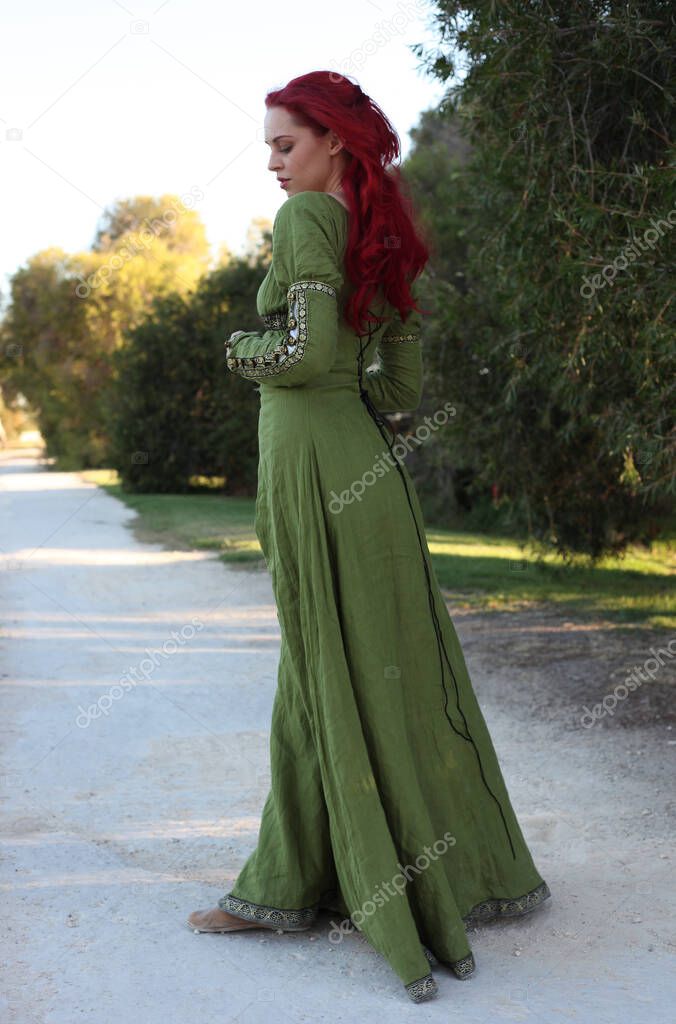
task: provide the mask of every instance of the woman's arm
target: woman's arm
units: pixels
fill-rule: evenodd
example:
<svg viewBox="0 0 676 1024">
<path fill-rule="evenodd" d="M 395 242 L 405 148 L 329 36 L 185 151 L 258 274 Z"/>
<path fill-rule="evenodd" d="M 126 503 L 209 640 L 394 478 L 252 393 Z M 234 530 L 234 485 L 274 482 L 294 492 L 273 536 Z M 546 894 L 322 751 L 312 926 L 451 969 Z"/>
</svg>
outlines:
<svg viewBox="0 0 676 1024">
<path fill-rule="evenodd" d="M 373 369 L 365 371 L 363 385 L 379 412 L 413 411 L 419 407 L 422 398 L 423 372 L 421 333 L 422 315 L 415 310 L 411 310 L 405 322 L 397 314 L 385 327 L 383 334 L 376 345 L 380 365 Z M 410 291 L 419 306 L 420 302 L 418 286 L 414 283 Z"/>
<path fill-rule="evenodd" d="M 262 332 L 234 332 L 226 343 L 227 368 L 248 379 L 259 380 L 271 385 L 288 387 L 301 386 L 331 368 L 336 356 L 339 317 L 338 296 L 343 283 L 341 268 L 342 253 L 338 253 L 330 215 L 321 193 L 306 191 L 286 199 L 277 214 L 273 228 L 272 270 L 280 289 L 286 290 L 287 322 L 283 328 Z"/>
</svg>

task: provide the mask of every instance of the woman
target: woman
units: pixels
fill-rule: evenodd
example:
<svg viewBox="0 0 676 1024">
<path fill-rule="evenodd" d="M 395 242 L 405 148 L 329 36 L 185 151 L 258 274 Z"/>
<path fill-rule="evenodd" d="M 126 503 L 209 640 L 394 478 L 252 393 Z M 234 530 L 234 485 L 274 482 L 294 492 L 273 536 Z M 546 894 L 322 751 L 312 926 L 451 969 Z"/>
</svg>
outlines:
<svg viewBox="0 0 676 1024">
<path fill-rule="evenodd" d="M 416 1003 L 438 991 L 429 966 L 446 962 L 458 977 L 467 977 L 475 968 L 465 929 L 472 922 L 530 912 L 551 894 L 535 867 L 513 811 L 487 727 L 475 697 L 458 639 L 433 571 L 417 494 L 382 413 L 418 408 L 422 390 L 421 317 L 416 279 L 429 258 L 393 161 L 399 154 L 399 139 L 380 108 L 354 83 L 335 73 L 315 71 L 266 96 L 265 136 L 271 152 L 268 166 L 289 196 L 275 216 L 271 267 L 258 292 L 257 309 L 267 329 L 263 333 L 236 331 L 226 343 L 228 369 L 260 384 L 259 461 L 255 527 L 271 576 L 281 630 L 281 648 L 270 738 L 271 786 L 263 811 L 258 843 L 229 892 L 210 910 L 193 912 L 187 921 L 196 931 L 227 932 L 256 927 L 292 931 L 308 930 L 322 908 L 348 917 L 391 965 Z M 349 922 L 332 923 L 329 941 L 340 941 Z"/>
</svg>

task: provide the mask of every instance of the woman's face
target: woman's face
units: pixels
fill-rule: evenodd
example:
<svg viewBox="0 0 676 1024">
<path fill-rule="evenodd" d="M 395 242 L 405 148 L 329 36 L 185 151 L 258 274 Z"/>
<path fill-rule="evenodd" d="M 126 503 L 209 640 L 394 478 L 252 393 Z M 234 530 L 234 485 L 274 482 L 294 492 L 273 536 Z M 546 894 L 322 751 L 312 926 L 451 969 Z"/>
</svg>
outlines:
<svg viewBox="0 0 676 1024">
<path fill-rule="evenodd" d="M 279 179 L 288 179 L 283 190 L 289 195 L 304 191 L 336 191 L 340 188 L 344 167 L 344 155 L 342 144 L 333 131 L 318 137 L 308 127 L 296 125 L 291 113 L 283 107 L 272 107 L 267 110 L 264 122 L 265 141 L 271 148 L 268 168 Z"/>
</svg>

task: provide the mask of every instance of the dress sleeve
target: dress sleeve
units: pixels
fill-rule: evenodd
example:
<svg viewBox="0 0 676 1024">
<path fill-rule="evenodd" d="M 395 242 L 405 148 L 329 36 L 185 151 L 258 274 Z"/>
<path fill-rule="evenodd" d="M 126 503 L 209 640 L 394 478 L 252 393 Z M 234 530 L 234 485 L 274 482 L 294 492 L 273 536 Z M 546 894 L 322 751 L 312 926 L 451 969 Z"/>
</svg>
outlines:
<svg viewBox="0 0 676 1024">
<path fill-rule="evenodd" d="M 273 226 L 272 251 L 272 272 L 281 291 L 286 292 L 286 326 L 262 332 L 234 332 L 225 344 L 228 369 L 248 379 L 258 380 L 270 385 L 292 387 L 301 386 L 331 368 L 336 356 L 339 318 L 338 301 L 343 281 L 342 252 L 338 253 L 338 237 L 335 223 L 319 193 L 306 190 L 288 198 L 277 213 Z"/>
<path fill-rule="evenodd" d="M 421 403 L 423 383 L 423 370 L 421 336 L 422 314 L 412 309 L 404 323 L 396 311 L 393 319 L 387 323 L 376 347 L 379 364 L 376 368 L 366 370 L 362 384 L 379 412 L 415 411 Z M 421 302 L 418 287 L 415 282 L 411 287 L 411 292 L 418 306 Z"/>
</svg>

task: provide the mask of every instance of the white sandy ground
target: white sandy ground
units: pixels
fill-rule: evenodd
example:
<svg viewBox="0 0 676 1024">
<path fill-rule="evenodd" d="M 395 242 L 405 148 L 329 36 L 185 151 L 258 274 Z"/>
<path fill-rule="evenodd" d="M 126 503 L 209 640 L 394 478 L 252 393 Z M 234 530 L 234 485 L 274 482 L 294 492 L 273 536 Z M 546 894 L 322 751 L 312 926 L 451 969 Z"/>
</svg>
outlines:
<svg viewBox="0 0 676 1024">
<path fill-rule="evenodd" d="M 36 454 L 5 451 L 0 461 L 0 670 L 2 675 L 3 973 L 0 1020 L 20 1024 L 216 1022 L 361 1022 L 365 1020 L 492 1022 L 672 1022 L 676 1017 L 673 810 L 674 731 L 661 720 L 618 727 L 579 727 L 579 705 L 609 691 L 610 667 L 603 644 L 580 673 L 580 659 L 560 657 L 561 619 L 452 612 L 522 828 L 553 897 L 527 918 L 492 923 L 469 933 L 478 969 L 464 981 L 437 967 L 438 998 L 415 1006 L 387 962 L 356 932 L 333 946 L 327 912 L 311 931 L 294 935 L 259 930 L 227 935 L 193 934 L 184 921 L 192 910 L 216 905 L 256 842 L 259 817 L 269 784 L 268 731 L 276 678 L 279 630 L 268 573 L 224 566 L 212 553 L 170 550 L 134 539 L 132 510 L 75 474 L 48 472 Z M 131 667 L 143 668 L 150 672 L 125 690 L 112 689 Z M 539 657 L 523 656 L 534 621 L 539 630 Z M 648 655 L 641 635 L 634 642 L 633 663 Z M 96 719 L 81 713 L 92 705 L 106 710 Z M 204 628 L 185 638 L 193 616 Z M 577 687 L 574 704 L 567 699 L 567 682 Z"/>
</svg>

